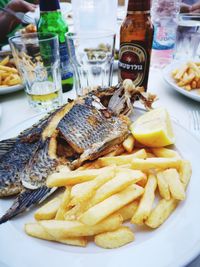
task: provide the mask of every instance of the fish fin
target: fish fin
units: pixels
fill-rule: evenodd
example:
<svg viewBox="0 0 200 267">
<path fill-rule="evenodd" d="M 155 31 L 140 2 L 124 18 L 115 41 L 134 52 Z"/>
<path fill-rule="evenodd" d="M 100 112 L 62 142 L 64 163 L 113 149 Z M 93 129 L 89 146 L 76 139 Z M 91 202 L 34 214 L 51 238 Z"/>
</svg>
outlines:
<svg viewBox="0 0 200 267">
<path fill-rule="evenodd" d="M 14 217 L 19 214 L 27 210 L 32 206 L 36 204 L 40 203 L 56 190 L 56 188 L 49 188 L 45 186 L 43 186 L 35 190 L 26 189 L 21 193 L 19 194 L 12 205 L 7 211 L 0 219 L 0 224 L 6 222 Z"/>
<path fill-rule="evenodd" d="M 18 137 L 14 138 L 7 139 L 0 141 L 0 158 L 11 149 L 16 142 L 17 138 Z"/>
</svg>

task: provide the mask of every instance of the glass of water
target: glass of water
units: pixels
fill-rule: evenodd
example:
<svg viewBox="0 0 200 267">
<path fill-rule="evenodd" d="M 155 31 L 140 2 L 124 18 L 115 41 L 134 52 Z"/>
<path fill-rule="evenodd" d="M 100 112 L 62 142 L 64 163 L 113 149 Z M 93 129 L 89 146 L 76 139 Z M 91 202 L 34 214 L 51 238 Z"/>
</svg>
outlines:
<svg viewBox="0 0 200 267">
<path fill-rule="evenodd" d="M 180 59 L 185 60 L 192 59 L 196 60 L 200 59 L 200 14 L 196 13 L 191 13 L 187 14 L 180 14 L 178 18 L 176 37 L 175 48 L 174 58 L 178 60 Z"/>
<path fill-rule="evenodd" d="M 77 95 L 82 95 L 94 89 L 99 86 L 103 87 L 107 87 L 112 85 L 113 64 L 114 60 L 115 34 L 111 32 L 103 31 L 97 31 L 93 32 L 67 33 L 66 36 L 70 59 L 70 61 L 74 70 L 75 78 L 75 86 Z"/>
<path fill-rule="evenodd" d="M 50 110 L 55 108 L 62 104 L 62 97 L 61 80 L 60 69 L 59 48 L 59 44 L 57 35 L 49 33 L 33 33 L 29 34 L 23 34 L 25 35 L 11 37 L 9 40 L 15 62 L 20 73 L 22 77 L 25 87 L 25 91 L 27 95 L 30 106 L 34 108 L 38 111 Z"/>
</svg>

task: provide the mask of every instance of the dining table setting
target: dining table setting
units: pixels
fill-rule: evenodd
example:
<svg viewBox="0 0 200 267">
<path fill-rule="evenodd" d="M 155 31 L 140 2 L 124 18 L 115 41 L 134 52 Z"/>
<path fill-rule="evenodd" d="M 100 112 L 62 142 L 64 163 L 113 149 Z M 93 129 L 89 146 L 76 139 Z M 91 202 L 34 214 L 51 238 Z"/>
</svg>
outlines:
<svg viewBox="0 0 200 267">
<path fill-rule="evenodd" d="M 190 11 L 182 12 L 181 1 L 167 0 L 140 1 L 136 0 L 74 0 L 65 2 L 40 0 L 33 11 L 23 13 L 0 7 L 0 13 L 15 17 L 23 25 L 1 47 L 0 56 L 0 267 L 57 266 L 69 265 L 75 267 L 95 266 L 116 267 L 126 266 L 151 267 L 200 267 L 200 214 L 198 209 L 200 198 L 200 170 L 199 166 L 200 142 L 200 14 Z"/>
</svg>

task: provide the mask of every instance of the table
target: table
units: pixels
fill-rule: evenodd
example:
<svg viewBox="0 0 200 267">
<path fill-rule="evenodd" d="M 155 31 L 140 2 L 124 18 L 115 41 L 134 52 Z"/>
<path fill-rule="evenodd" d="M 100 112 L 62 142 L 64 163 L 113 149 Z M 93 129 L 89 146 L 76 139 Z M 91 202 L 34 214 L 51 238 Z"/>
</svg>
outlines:
<svg viewBox="0 0 200 267">
<path fill-rule="evenodd" d="M 174 91 L 164 82 L 161 71 L 157 69 L 151 69 L 150 73 L 149 82 L 149 91 L 158 95 L 159 99 L 154 105 L 154 107 L 162 106 L 167 108 L 172 117 L 185 127 L 188 128 L 189 126 L 189 120 L 188 111 L 193 109 L 200 110 L 200 103 L 194 101 L 185 97 Z M 37 114 L 35 111 L 31 110 L 28 105 L 26 97 L 24 92 L 20 91 L 15 93 L 3 96 L 0 96 L 0 103 L 2 107 L 2 117 L 0 123 L 0 134 L 7 131 L 12 127 L 33 116 Z M 194 261 L 187 267 L 196 267 L 200 266 L 200 256 Z M 74 97 L 74 92 L 72 91 L 65 94 L 64 98 L 70 97 Z M 117 83 L 117 75 L 114 75 L 114 83 Z"/>
</svg>

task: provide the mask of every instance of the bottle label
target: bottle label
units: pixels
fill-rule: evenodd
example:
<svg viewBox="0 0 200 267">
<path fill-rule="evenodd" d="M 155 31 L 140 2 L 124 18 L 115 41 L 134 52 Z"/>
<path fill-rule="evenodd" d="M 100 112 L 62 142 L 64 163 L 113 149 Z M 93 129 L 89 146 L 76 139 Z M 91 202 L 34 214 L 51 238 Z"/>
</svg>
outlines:
<svg viewBox="0 0 200 267">
<path fill-rule="evenodd" d="M 60 53 L 61 69 L 61 75 L 62 81 L 66 80 L 72 77 L 73 75 L 70 64 L 69 60 L 69 56 L 67 50 L 67 48 L 65 44 L 60 44 L 59 51 L 60 49 Z"/>
<path fill-rule="evenodd" d="M 176 28 L 175 26 L 167 27 L 158 26 L 154 26 L 154 35 L 152 48 L 158 50 L 162 50 L 173 49 L 174 47 L 176 35 Z"/>
<path fill-rule="evenodd" d="M 119 60 L 119 80 L 122 81 L 126 79 L 131 79 L 136 86 L 140 86 L 143 82 L 145 77 L 148 59 L 146 50 L 145 49 L 142 44 L 138 43 L 123 43 L 120 45 Z"/>
</svg>

